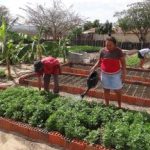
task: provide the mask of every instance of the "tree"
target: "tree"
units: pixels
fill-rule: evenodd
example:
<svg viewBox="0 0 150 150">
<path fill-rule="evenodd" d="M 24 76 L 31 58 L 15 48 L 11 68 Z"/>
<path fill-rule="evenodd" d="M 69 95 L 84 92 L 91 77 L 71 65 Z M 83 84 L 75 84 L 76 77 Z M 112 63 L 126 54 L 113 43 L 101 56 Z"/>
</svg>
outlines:
<svg viewBox="0 0 150 150">
<path fill-rule="evenodd" d="M 112 23 L 107 20 L 105 24 L 104 25 L 104 29 L 105 33 L 106 33 L 110 36 L 111 36 L 112 28 Z"/>
<path fill-rule="evenodd" d="M 124 34 L 125 35 L 127 31 L 128 31 L 132 30 L 129 28 L 131 27 L 130 24 L 131 23 L 129 18 L 126 16 L 126 17 L 118 19 L 118 22 L 116 26 L 119 26 L 122 30 Z"/>
<path fill-rule="evenodd" d="M 80 36 L 81 35 L 83 30 L 82 27 L 77 27 L 75 28 L 70 32 L 68 36 L 70 40 L 71 39 L 76 38 Z"/>
<path fill-rule="evenodd" d="M 95 19 L 93 22 L 89 21 L 85 22 L 83 26 L 85 32 L 85 30 L 88 30 L 92 28 L 98 28 L 100 25 L 100 23 L 98 19 Z"/>
<path fill-rule="evenodd" d="M 108 21 L 107 20 L 104 24 L 100 24 L 99 27 L 96 28 L 96 33 L 101 34 L 109 34 L 107 35 L 111 36 L 112 30 L 112 23 Z"/>
<path fill-rule="evenodd" d="M 85 22 L 83 26 L 84 30 L 85 31 L 91 29 L 93 27 L 93 23 L 90 21 L 86 21 L 88 22 Z"/>
<path fill-rule="evenodd" d="M 100 25 L 100 23 L 98 19 L 97 19 L 93 21 L 93 25 L 91 25 L 95 28 L 98 28 Z"/>
<path fill-rule="evenodd" d="M 115 16 L 118 17 L 118 23 L 120 27 L 125 31 L 123 32 L 131 31 L 138 37 L 139 41 L 146 42 L 146 36 L 150 27 L 150 1 L 148 0 L 146 0 L 143 2 L 134 3 L 128 6 L 128 9 L 121 12 L 116 13 Z"/>
<path fill-rule="evenodd" d="M 28 5 L 25 6 L 27 7 L 23 9 L 26 13 L 28 17 L 28 22 L 31 24 L 36 26 L 40 29 L 42 28 L 44 32 L 44 30 L 52 36 L 54 40 L 58 40 L 59 38 L 63 37 L 68 34 L 68 32 L 77 26 L 81 24 L 82 20 L 79 16 L 78 14 L 73 11 L 72 12 L 72 7 L 66 8 L 62 2 L 60 1 L 62 0 L 53 0 L 53 1 L 50 7 L 46 7 L 37 4 L 37 6 L 38 7 L 34 8 Z"/>
</svg>

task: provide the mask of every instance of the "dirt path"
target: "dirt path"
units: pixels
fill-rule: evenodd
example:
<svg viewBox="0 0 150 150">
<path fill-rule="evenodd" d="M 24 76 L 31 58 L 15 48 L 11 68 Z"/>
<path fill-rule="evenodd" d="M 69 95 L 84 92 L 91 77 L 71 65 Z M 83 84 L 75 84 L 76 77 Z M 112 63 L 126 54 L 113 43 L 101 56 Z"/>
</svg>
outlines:
<svg viewBox="0 0 150 150">
<path fill-rule="evenodd" d="M 58 149 L 51 147 L 48 145 L 41 143 L 39 143 L 27 140 L 25 137 L 22 137 L 11 133 L 7 133 L 1 130 L 0 131 L 0 150 L 61 150 L 59 149 Z"/>
</svg>

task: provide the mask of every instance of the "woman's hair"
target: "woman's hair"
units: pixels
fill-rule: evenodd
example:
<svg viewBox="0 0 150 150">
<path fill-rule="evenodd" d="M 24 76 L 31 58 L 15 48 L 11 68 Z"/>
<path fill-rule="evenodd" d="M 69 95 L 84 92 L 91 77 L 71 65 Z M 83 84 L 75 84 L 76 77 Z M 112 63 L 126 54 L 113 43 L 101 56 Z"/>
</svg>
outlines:
<svg viewBox="0 0 150 150">
<path fill-rule="evenodd" d="M 114 37 L 110 36 L 106 38 L 106 41 L 110 41 L 114 43 L 116 46 L 117 42 L 117 41 Z"/>
<path fill-rule="evenodd" d="M 41 61 L 35 61 L 34 64 L 34 71 L 37 72 L 41 71 L 43 67 L 43 65 Z"/>
</svg>

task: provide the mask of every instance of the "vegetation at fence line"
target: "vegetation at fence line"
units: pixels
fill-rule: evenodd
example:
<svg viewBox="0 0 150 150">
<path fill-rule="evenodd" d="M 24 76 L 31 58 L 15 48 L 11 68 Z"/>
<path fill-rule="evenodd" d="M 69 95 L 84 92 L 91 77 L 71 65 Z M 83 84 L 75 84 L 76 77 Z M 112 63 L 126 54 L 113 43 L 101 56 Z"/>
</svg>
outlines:
<svg viewBox="0 0 150 150">
<path fill-rule="evenodd" d="M 47 129 L 49 131 L 57 131 L 61 133 L 70 139 L 76 138 L 78 139 L 85 140 L 90 143 L 101 144 L 109 148 L 113 148 L 119 150 L 144 150 L 149 150 L 150 146 L 150 115 L 144 112 L 140 112 L 132 111 L 124 109 L 119 109 L 114 106 L 107 107 L 101 103 L 82 101 L 76 101 L 72 98 L 55 95 L 51 93 L 39 92 L 38 90 L 20 87 L 15 88 L 10 88 L 4 91 L 0 91 L 0 116 L 10 118 L 19 121 L 27 123 L 34 126 Z"/>
<path fill-rule="evenodd" d="M 73 45 L 75 46 L 70 46 L 72 47 L 68 48 L 69 51 L 76 52 L 99 52 L 101 48 L 101 47 L 92 46 L 84 45 L 80 46 L 82 45 L 78 46 L 80 45 Z"/>
<path fill-rule="evenodd" d="M 133 54 L 135 55 L 128 56 L 126 59 L 126 62 L 127 66 L 134 67 L 136 67 L 139 63 L 140 60 L 139 59 L 137 56 L 137 54 Z"/>
</svg>

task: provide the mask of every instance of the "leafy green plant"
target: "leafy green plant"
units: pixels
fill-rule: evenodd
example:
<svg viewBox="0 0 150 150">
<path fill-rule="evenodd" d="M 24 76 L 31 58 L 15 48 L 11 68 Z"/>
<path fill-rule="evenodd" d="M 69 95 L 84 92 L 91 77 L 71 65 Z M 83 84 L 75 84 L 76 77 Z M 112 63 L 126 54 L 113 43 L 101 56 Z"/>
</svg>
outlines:
<svg viewBox="0 0 150 150">
<path fill-rule="evenodd" d="M 86 136 L 84 140 L 90 143 L 91 144 L 98 144 L 100 140 L 100 130 L 98 129 L 96 130 L 91 130 L 87 136 Z"/>
<path fill-rule="evenodd" d="M 113 134 L 112 143 L 113 144 L 115 145 L 115 149 L 119 150 L 124 149 L 128 149 L 127 144 L 127 142 L 126 142 L 128 138 L 129 134 L 129 127 L 128 123 L 119 121 L 118 121 L 113 124 L 114 128 Z"/>
<path fill-rule="evenodd" d="M 46 129 L 49 131 L 56 131 L 57 115 L 58 114 L 54 113 L 50 116 L 49 117 L 46 122 L 45 125 Z"/>
<path fill-rule="evenodd" d="M 16 114 L 22 111 L 23 105 L 19 103 L 17 102 L 19 101 L 13 101 L 13 103 L 10 102 L 8 105 L 8 108 L 6 109 L 5 116 L 11 118 L 18 120 L 21 120 L 22 116 L 22 114 L 17 116 Z"/>
<path fill-rule="evenodd" d="M 145 148 L 146 141 L 143 139 L 145 139 L 144 137 L 145 133 L 143 133 L 143 124 L 139 123 L 134 123 L 130 126 L 130 130 L 128 140 L 128 145 L 130 148 L 130 149 L 134 150 L 139 149 L 137 150 L 142 150 L 143 148 L 144 146 Z"/>
<path fill-rule="evenodd" d="M 102 139 L 102 143 L 107 147 L 112 147 L 113 149 L 114 145 L 112 144 L 113 130 L 114 130 L 112 125 L 109 121 L 105 126 L 103 130 Z"/>
<path fill-rule="evenodd" d="M 88 132 L 88 129 L 83 126 L 82 127 L 79 120 L 73 120 L 69 122 L 65 125 L 65 136 L 69 138 L 70 139 L 76 138 L 79 139 L 84 139 L 86 136 Z"/>
<path fill-rule="evenodd" d="M 44 127 L 45 123 L 48 118 L 52 113 L 53 112 L 49 106 L 45 106 L 44 104 L 40 104 L 38 105 L 37 106 L 35 111 L 34 111 L 32 116 L 30 117 L 28 123 L 29 121 L 29 124 L 33 125 L 31 126 L 36 126 L 42 128 Z"/>
</svg>

